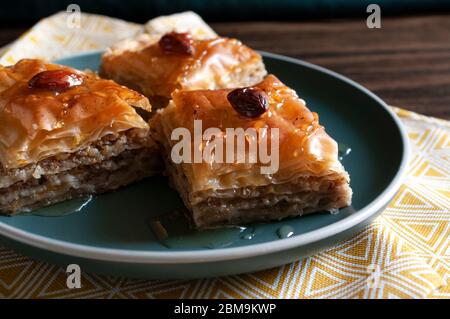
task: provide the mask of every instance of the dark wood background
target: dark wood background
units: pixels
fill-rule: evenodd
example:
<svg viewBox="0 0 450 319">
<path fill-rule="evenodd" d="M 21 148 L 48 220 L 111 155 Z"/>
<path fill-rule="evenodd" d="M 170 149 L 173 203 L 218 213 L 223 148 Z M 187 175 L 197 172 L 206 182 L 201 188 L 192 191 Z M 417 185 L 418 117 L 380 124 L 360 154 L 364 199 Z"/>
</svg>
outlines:
<svg viewBox="0 0 450 319">
<path fill-rule="evenodd" d="M 350 20 L 291 22 L 266 22 L 212 23 L 211 25 L 219 34 L 238 38 L 253 48 L 296 57 L 328 68 L 349 77 L 373 91 L 388 103 L 420 113 L 450 120 L 450 15 L 435 15 L 433 16 L 401 17 L 382 17 L 382 29 L 368 29 L 364 19 Z M 9 43 L 26 30 L 28 27 L 0 27 L 0 46 Z"/>
</svg>

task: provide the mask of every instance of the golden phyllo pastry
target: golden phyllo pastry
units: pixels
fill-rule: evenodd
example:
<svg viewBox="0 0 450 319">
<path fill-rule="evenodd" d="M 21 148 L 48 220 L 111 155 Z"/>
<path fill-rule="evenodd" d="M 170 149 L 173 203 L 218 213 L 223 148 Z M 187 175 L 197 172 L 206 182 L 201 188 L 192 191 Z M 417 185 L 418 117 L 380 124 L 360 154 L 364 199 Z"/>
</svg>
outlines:
<svg viewBox="0 0 450 319">
<path fill-rule="evenodd" d="M 179 191 L 196 227 L 201 229 L 226 225 L 238 225 L 244 223 L 269 221 L 321 211 L 333 210 L 350 205 L 352 193 L 349 183 L 349 176 L 339 161 L 337 144 L 325 131 L 318 121 L 318 115 L 308 110 L 304 101 L 297 96 L 296 92 L 283 84 L 275 76 L 269 75 L 260 83 L 251 87 L 237 89 L 177 91 L 172 94 L 173 99 L 167 107 L 157 112 L 150 125 L 159 143 L 163 146 L 166 160 L 166 170 L 174 187 Z M 187 143 L 180 143 L 187 136 L 189 140 L 189 148 Z M 246 132 L 243 138 L 238 135 L 239 130 Z"/>
<path fill-rule="evenodd" d="M 154 107 L 161 107 L 167 104 L 173 91 L 177 89 L 189 90 L 202 89 L 216 89 L 251 85 L 261 81 L 266 74 L 265 68 L 260 55 L 240 42 L 239 40 L 219 37 L 208 39 L 195 39 L 188 33 L 176 33 L 172 32 L 162 36 L 156 35 L 143 34 L 134 39 L 128 39 L 119 43 L 103 54 L 100 75 L 139 91 L 148 97 Z"/>
<path fill-rule="evenodd" d="M 101 79 L 91 72 L 82 72 L 66 67 L 28 58 L 10 67 L 0 67 L 0 213 L 12 214 L 27 211 L 68 199 L 112 190 L 150 175 L 159 170 L 158 157 L 154 156 L 155 145 L 149 136 L 149 126 L 137 113 L 135 107 L 151 112 L 151 108 L 147 99 L 138 93 L 108 80 Z"/>
</svg>

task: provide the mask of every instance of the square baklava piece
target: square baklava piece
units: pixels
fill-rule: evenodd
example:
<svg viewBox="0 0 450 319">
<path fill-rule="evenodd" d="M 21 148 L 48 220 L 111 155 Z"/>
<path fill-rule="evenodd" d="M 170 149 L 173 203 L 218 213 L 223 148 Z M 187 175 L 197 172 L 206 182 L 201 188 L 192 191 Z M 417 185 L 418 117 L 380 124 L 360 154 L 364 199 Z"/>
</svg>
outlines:
<svg viewBox="0 0 450 319">
<path fill-rule="evenodd" d="M 141 179 L 160 170 L 159 156 L 155 156 L 155 144 L 149 136 L 149 125 L 136 113 L 136 107 L 151 112 L 148 99 L 134 91 L 119 85 L 110 80 L 101 79 L 93 73 L 77 71 L 71 68 L 44 62 L 40 60 L 28 59 L 8 67 L 0 66 L 0 213 L 9 215 L 32 210 L 66 200 L 109 191 Z"/>
<path fill-rule="evenodd" d="M 265 66 L 260 55 L 237 40 L 223 37 L 205 38 L 200 39 L 188 33 L 182 33 L 170 32 L 162 36 L 158 35 L 142 34 L 136 38 L 123 40 L 111 48 L 103 55 L 100 70 L 100 76 L 111 79 L 118 83 L 136 90 L 149 98 L 153 108 L 159 108 L 168 104 L 173 90 L 216 89 L 251 85 L 260 82 L 266 74 Z"/>
<path fill-rule="evenodd" d="M 223 226 L 275 220 L 322 211 L 331 211 L 351 204 L 352 191 L 349 185 L 349 176 L 339 161 L 337 144 L 319 123 L 317 114 L 310 111 L 294 91 L 286 86 L 273 75 L 269 75 L 261 83 L 248 87 L 236 89 L 176 91 L 172 94 L 173 99 L 167 107 L 158 111 L 151 121 L 151 129 L 164 150 L 166 163 L 166 171 L 174 188 L 178 191 L 190 212 L 190 216 L 196 228 L 201 229 Z"/>
</svg>

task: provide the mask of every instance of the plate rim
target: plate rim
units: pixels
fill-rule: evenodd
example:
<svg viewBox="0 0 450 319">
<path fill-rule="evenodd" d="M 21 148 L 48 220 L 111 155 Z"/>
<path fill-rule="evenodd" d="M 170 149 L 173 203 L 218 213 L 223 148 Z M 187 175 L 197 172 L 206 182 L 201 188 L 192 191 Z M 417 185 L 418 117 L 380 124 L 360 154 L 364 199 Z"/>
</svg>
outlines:
<svg viewBox="0 0 450 319">
<path fill-rule="evenodd" d="M 399 132 L 403 146 L 403 152 L 401 161 L 397 171 L 389 184 L 374 200 L 354 214 L 332 224 L 298 235 L 287 238 L 256 244 L 232 248 L 206 249 L 186 251 L 148 251 L 107 248 L 82 244 L 75 244 L 62 240 L 50 238 L 19 229 L 13 226 L 0 222 L 0 235 L 16 241 L 26 245 L 64 255 L 95 260 L 126 263 L 155 264 L 199 263 L 235 260 L 260 256 L 291 249 L 319 241 L 338 234 L 352 228 L 367 219 L 378 213 L 384 205 L 388 204 L 398 190 L 405 176 L 410 152 L 410 147 L 405 128 L 398 117 L 383 100 L 360 84 L 340 74 L 320 66 L 298 59 L 278 54 L 258 50 L 263 56 L 303 66 L 336 78 L 348 84 L 361 91 L 376 101 L 392 119 Z M 98 55 L 105 51 L 100 50 L 62 57 L 54 62 L 58 62 L 68 59 L 80 58 L 90 55 Z"/>
</svg>

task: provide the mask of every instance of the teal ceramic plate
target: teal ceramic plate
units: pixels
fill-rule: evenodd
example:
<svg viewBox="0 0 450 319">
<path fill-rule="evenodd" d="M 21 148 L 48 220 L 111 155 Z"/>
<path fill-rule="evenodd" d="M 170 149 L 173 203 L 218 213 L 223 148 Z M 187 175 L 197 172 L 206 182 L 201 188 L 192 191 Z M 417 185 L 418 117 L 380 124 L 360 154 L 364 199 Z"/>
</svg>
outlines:
<svg viewBox="0 0 450 319">
<path fill-rule="evenodd" d="M 181 208 L 181 203 L 176 193 L 168 187 L 166 179 L 159 177 L 151 178 L 115 192 L 96 197 L 77 213 L 56 217 L 32 216 L 0 217 L 0 233 L 7 244 L 19 251 L 39 259 L 63 265 L 79 264 L 83 270 L 123 276 L 164 279 L 171 278 L 197 278 L 242 273 L 274 267 L 317 253 L 353 235 L 379 214 L 389 202 L 399 188 L 405 170 L 408 150 L 406 136 L 399 121 L 382 100 L 361 86 L 342 76 L 317 66 L 294 59 L 263 52 L 266 68 L 295 90 L 307 101 L 309 108 L 319 114 L 321 122 L 332 137 L 351 148 L 351 152 L 341 160 L 351 176 L 351 186 L 354 192 L 352 206 L 341 210 L 338 214 L 322 213 L 261 225 L 253 225 L 246 229 L 235 228 L 188 234 L 163 242 L 158 241 L 149 226 L 150 217 Z M 97 52 L 62 59 L 56 62 L 80 69 L 98 69 L 101 54 Z M 41 215 L 76 209 L 80 202 L 69 202 L 41 210 Z"/>
</svg>

